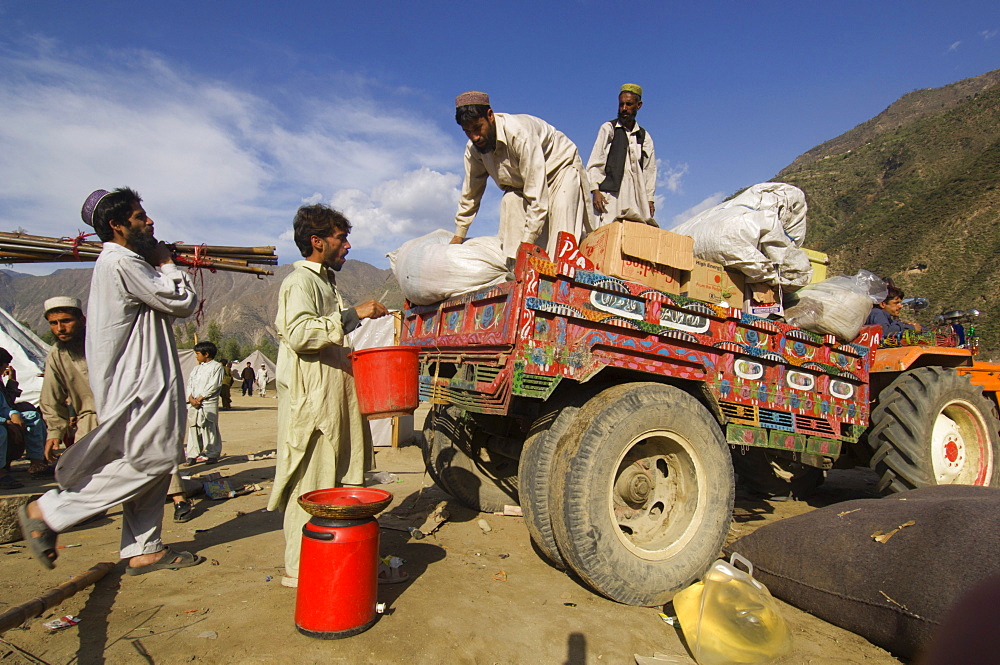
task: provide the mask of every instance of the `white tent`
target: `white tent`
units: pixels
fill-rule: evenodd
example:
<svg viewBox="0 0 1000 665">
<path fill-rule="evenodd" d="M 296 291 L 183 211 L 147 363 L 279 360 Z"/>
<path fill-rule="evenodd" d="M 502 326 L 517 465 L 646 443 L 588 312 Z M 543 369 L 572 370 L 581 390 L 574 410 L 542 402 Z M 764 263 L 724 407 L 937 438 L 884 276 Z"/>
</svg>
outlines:
<svg viewBox="0 0 1000 665">
<path fill-rule="evenodd" d="M 276 372 L 276 365 L 262 353 L 257 349 L 248 356 L 238 363 L 234 368 L 238 375 L 245 368 L 249 361 L 259 380 L 260 368 L 262 364 L 266 367 L 268 374 L 267 390 L 275 390 Z"/>
<path fill-rule="evenodd" d="M 13 357 L 11 364 L 16 372 L 18 382 L 22 391 L 19 401 L 25 401 L 37 405 L 41 390 L 44 364 L 49 348 L 37 335 L 17 322 L 6 310 L 0 307 L 0 346 L 8 351 Z"/>
</svg>

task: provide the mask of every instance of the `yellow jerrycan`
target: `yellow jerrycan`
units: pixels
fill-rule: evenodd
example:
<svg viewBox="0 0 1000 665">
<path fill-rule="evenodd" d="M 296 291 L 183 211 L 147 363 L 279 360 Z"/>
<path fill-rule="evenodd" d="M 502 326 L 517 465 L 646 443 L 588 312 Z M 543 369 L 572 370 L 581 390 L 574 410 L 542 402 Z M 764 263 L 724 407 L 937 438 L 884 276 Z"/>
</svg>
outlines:
<svg viewBox="0 0 1000 665">
<path fill-rule="evenodd" d="M 732 553 L 729 562 L 719 559 L 709 568 L 702 580 L 676 594 L 673 600 L 673 605 L 687 643 L 699 665 L 767 665 L 788 653 L 791 647 L 791 637 L 787 625 L 778 610 L 777 604 L 765 586 L 753 578 L 753 565 L 738 553 Z M 741 563 L 746 569 L 746 573 L 736 565 Z"/>
</svg>

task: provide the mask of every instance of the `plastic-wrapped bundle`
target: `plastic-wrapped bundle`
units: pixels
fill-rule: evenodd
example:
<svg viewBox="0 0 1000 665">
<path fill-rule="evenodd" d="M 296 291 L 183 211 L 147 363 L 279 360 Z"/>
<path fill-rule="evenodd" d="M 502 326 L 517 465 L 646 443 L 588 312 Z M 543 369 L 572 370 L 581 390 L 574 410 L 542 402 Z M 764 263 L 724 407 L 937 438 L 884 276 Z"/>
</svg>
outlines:
<svg viewBox="0 0 1000 665">
<path fill-rule="evenodd" d="M 810 282 L 812 270 L 808 257 L 801 247 L 805 239 L 807 227 L 807 205 L 804 193 L 796 187 L 783 183 L 760 183 L 752 186 L 732 199 L 703 212 L 674 228 L 673 232 L 694 237 L 694 255 L 701 259 L 718 263 L 741 271 L 750 283 L 779 284 L 783 286 L 803 286 Z"/>
<path fill-rule="evenodd" d="M 796 304 L 786 309 L 785 318 L 787 322 L 812 332 L 835 335 L 841 342 L 848 342 L 856 338 L 873 305 L 883 301 L 887 295 L 887 288 L 884 281 L 869 271 L 862 270 L 855 276 L 840 275 L 802 288 L 795 294 L 798 299 Z"/>
<path fill-rule="evenodd" d="M 509 275 L 499 237 L 487 236 L 468 239 L 462 244 L 449 244 L 453 236 L 452 232 L 440 229 L 424 236 L 407 241 L 401 247 L 387 255 L 403 294 L 411 303 L 422 305 L 433 303 L 503 282 Z"/>
</svg>

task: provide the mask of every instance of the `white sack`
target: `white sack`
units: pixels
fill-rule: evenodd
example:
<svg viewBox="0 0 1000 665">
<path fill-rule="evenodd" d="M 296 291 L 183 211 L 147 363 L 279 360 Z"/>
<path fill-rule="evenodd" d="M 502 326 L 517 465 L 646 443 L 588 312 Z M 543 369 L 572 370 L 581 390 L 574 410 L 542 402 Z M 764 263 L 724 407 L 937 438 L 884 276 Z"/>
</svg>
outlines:
<svg viewBox="0 0 1000 665">
<path fill-rule="evenodd" d="M 807 254 L 801 249 L 807 230 L 807 205 L 804 193 L 796 187 L 782 183 L 761 183 L 751 187 L 732 199 L 703 212 L 675 227 L 672 232 L 694 237 L 694 254 L 698 258 L 739 270 L 746 276 L 748 282 L 787 286 L 803 286 L 810 282 L 812 270 Z"/>
<path fill-rule="evenodd" d="M 812 332 L 835 335 L 841 342 L 849 342 L 855 339 L 868 316 L 873 304 L 882 302 L 887 294 L 886 284 L 879 278 L 864 269 L 854 276 L 840 275 L 802 288 L 795 294 L 799 302 L 785 310 L 785 321 Z"/>
<path fill-rule="evenodd" d="M 413 304 L 426 305 L 500 283 L 507 279 L 506 261 L 499 237 L 487 236 L 468 239 L 461 244 L 449 244 L 453 236 L 453 232 L 440 229 L 424 236 L 407 241 L 400 248 L 387 254 L 390 264 L 405 297 Z"/>
</svg>

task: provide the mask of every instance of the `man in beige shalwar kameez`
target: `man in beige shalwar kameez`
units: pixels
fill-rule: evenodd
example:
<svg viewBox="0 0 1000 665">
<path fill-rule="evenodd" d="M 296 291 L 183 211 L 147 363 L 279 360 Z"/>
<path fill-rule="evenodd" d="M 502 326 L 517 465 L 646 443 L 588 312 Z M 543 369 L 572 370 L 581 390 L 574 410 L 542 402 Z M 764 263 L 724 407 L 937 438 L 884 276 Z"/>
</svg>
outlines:
<svg viewBox="0 0 1000 665">
<path fill-rule="evenodd" d="M 595 228 L 586 200 L 590 186 L 577 148 L 570 139 L 545 121 L 530 115 L 493 113 L 487 93 L 470 91 L 456 97 L 456 120 L 469 139 L 465 153 L 465 175 L 456 220 L 456 229 L 452 243 L 462 243 L 478 210 L 489 176 L 505 192 L 501 200 L 499 235 L 504 253 L 510 259 L 514 258 L 522 241 L 544 247 L 551 260 L 556 258 L 558 232 L 567 232 L 578 239 Z"/>
<path fill-rule="evenodd" d="M 360 324 L 360 319 L 385 317 L 389 311 L 374 299 L 352 309 L 345 306 L 337 289 L 334 273 L 343 267 L 350 245 L 347 238 L 351 225 L 342 214 L 323 205 L 310 205 L 299 208 L 293 224 L 295 243 L 306 260 L 298 261 L 280 288 L 276 321 L 279 343 L 276 379 L 278 402 L 278 434 L 276 476 L 267 509 L 284 511 L 285 559 L 284 586 L 297 586 L 302 528 L 310 517 L 297 503 L 297 497 L 311 490 L 363 484 L 365 471 L 371 467 L 373 455 L 370 427 L 359 411 L 345 336 Z"/>
</svg>

